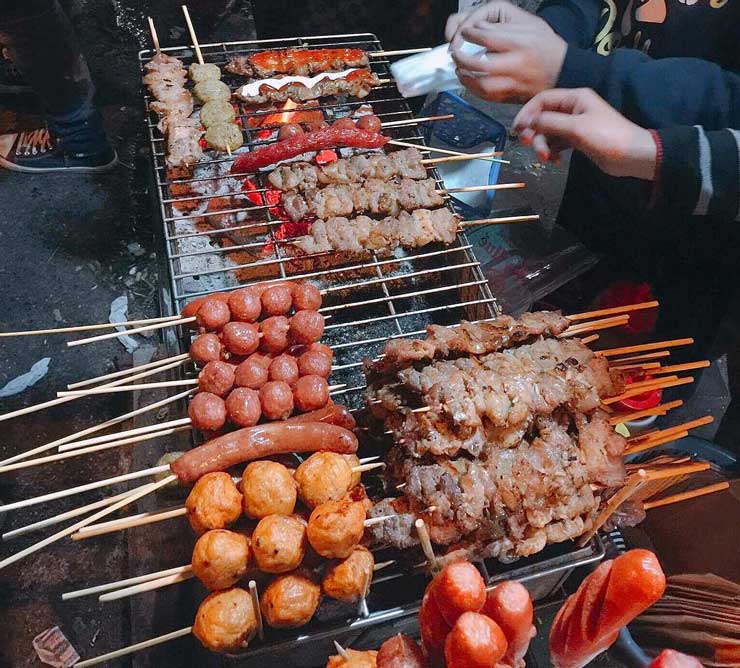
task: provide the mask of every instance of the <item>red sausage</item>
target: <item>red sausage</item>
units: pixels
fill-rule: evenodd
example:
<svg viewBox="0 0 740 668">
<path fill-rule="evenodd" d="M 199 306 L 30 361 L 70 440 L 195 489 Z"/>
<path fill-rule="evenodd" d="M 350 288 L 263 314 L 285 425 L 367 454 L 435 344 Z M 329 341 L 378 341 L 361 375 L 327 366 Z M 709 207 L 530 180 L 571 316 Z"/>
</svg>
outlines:
<svg viewBox="0 0 740 668">
<path fill-rule="evenodd" d="M 288 334 L 290 327 L 290 321 L 284 316 L 273 316 L 262 321 L 260 329 L 263 335 L 261 342 L 261 347 L 264 351 L 278 354 L 284 351 L 288 345 Z"/>
<path fill-rule="evenodd" d="M 300 355 L 297 363 L 298 371 L 301 376 L 312 375 L 320 376 L 327 379 L 331 374 L 332 358 L 318 350 L 309 350 Z"/>
<path fill-rule="evenodd" d="M 470 611 L 477 612 L 482 608 L 486 600 L 485 582 L 477 569 L 471 563 L 462 561 L 449 564 L 435 577 L 432 593 L 442 616 L 448 624 L 453 624 L 462 613 Z"/>
<path fill-rule="evenodd" d="M 446 668 L 492 668 L 497 665 L 504 655 L 507 649 L 507 642 L 503 632 L 499 626 L 487 616 L 474 612 L 465 612 L 458 619 L 445 640 L 444 651 Z"/>
<path fill-rule="evenodd" d="M 423 597 L 418 617 L 419 625 L 422 641 L 433 663 L 435 659 L 440 658 L 444 648 L 445 639 L 452 628 L 443 618 L 432 595 L 434 583 L 431 583 L 427 588 Z"/>
<path fill-rule="evenodd" d="M 259 391 L 263 414 L 270 420 L 284 420 L 290 416 L 294 408 L 294 402 L 293 393 L 289 385 L 281 381 L 271 381 L 262 386 Z"/>
<path fill-rule="evenodd" d="M 373 114 L 361 116 L 356 123 L 357 128 L 373 132 L 380 133 L 382 126 L 382 122 L 379 117 Z"/>
<path fill-rule="evenodd" d="M 200 430 L 213 431 L 219 431 L 225 424 L 227 416 L 227 411 L 223 399 L 216 395 L 208 392 L 199 392 L 192 399 L 188 407 L 188 414 L 192 422 L 193 427 Z"/>
<path fill-rule="evenodd" d="M 272 381 L 282 381 L 290 385 L 296 382 L 299 377 L 298 363 L 294 357 L 286 354 L 281 354 L 273 359 L 269 367 L 269 379 Z"/>
<path fill-rule="evenodd" d="M 299 283 L 294 286 L 293 291 L 293 305 L 296 311 L 305 310 L 318 310 L 321 306 L 322 302 L 322 298 L 320 290 L 310 283 Z"/>
<path fill-rule="evenodd" d="M 260 342 L 259 331 L 256 325 L 243 322 L 229 322 L 223 328 L 223 342 L 228 351 L 233 354 L 242 356 L 254 353 L 257 349 Z"/>
<path fill-rule="evenodd" d="M 427 668 L 428 664 L 419 645 L 410 637 L 399 633 L 399 634 L 388 639 L 381 645 L 376 658 L 376 664 L 377 668 Z"/>
<path fill-rule="evenodd" d="M 329 399 L 329 388 L 326 379 L 320 376 L 314 375 L 302 376 L 297 380 L 293 388 L 295 405 L 297 409 L 303 412 L 318 409 L 325 405 Z"/>
<path fill-rule="evenodd" d="M 240 427 L 250 427 L 256 425 L 259 421 L 262 411 L 259 393 L 255 390 L 242 387 L 238 387 L 230 392 L 225 402 L 225 407 L 229 421 Z"/>
<path fill-rule="evenodd" d="M 356 422 L 350 411 L 344 406 L 340 404 L 334 404 L 330 402 L 323 408 L 291 417 L 287 422 L 322 422 L 342 427 L 351 431 L 356 428 Z"/>
<path fill-rule="evenodd" d="M 196 314 L 198 326 L 207 330 L 217 331 L 230 321 L 231 317 L 230 310 L 227 303 L 211 296 L 202 303 Z"/>
<path fill-rule="evenodd" d="M 356 452 L 358 443 L 353 433 L 346 429 L 329 424 L 316 422 L 288 421 L 284 422 L 264 424 L 231 432 L 190 450 L 172 463 L 171 470 L 183 482 L 188 483 L 193 482 L 209 472 L 224 471 L 237 464 L 278 454 L 312 452 L 320 450 L 349 454 Z"/>
<path fill-rule="evenodd" d="M 247 287 L 238 289 L 230 294 L 228 304 L 233 318 L 238 321 L 251 323 L 257 321 L 261 314 L 262 307 L 259 293 L 251 288 Z"/>
<path fill-rule="evenodd" d="M 280 285 L 268 288 L 261 294 L 261 300 L 263 313 L 267 316 L 287 315 L 290 311 L 292 306 L 292 291 L 290 287 L 286 285 Z"/>
<path fill-rule="evenodd" d="M 536 631 L 533 625 L 533 606 L 530 594 L 524 585 L 515 581 L 504 581 L 487 594 L 486 601 L 481 612 L 495 621 L 501 628 L 508 642 L 508 648 L 504 659 L 504 663 L 515 668 L 521 668 L 524 664 L 524 659 L 530 642 Z"/>
<path fill-rule="evenodd" d="M 290 320 L 290 332 L 291 338 L 294 342 L 299 343 L 308 344 L 316 342 L 321 338 L 324 330 L 324 317 L 316 311 L 304 310 L 296 313 Z"/>
<path fill-rule="evenodd" d="M 351 118 L 347 117 L 343 117 L 335 121 L 332 125 L 332 127 L 337 128 L 343 128 L 352 130 L 356 127 L 354 122 Z"/>
<path fill-rule="evenodd" d="M 268 370 L 260 360 L 254 359 L 256 355 L 252 355 L 241 363 L 236 369 L 235 376 L 235 385 L 239 387 L 244 387 L 257 390 L 263 386 L 268 380 Z"/>
<path fill-rule="evenodd" d="M 224 398 L 234 385 L 235 374 L 234 367 L 222 361 L 214 361 L 208 363 L 201 371 L 198 377 L 198 383 L 199 389 L 203 392 L 210 392 Z"/>
<path fill-rule="evenodd" d="M 196 337 L 193 341 L 190 348 L 190 355 L 196 363 L 202 366 L 212 361 L 217 361 L 221 359 L 222 349 L 222 345 L 217 335 L 212 333 L 205 333 Z"/>
</svg>

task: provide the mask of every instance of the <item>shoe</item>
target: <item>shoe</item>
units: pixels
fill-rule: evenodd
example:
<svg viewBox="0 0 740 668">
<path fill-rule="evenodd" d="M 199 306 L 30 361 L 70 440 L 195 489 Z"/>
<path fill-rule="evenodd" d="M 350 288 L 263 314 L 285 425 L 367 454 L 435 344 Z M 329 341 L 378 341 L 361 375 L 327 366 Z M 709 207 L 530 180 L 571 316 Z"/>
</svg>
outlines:
<svg viewBox="0 0 740 668">
<path fill-rule="evenodd" d="M 12 61 L 6 56 L 6 51 L 3 47 L 0 51 L 0 94 L 7 93 L 27 93 L 32 91 L 31 87 L 25 80 L 20 72 Z"/>
<path fill-rule="evenodd" d="M 0 166 L 13 171 L 26 172 L 87 172 L 98 173 L 110 170 L 118 163 L 117 153 L 109 146 L 96 153 L 77 153 L 64 150 L 58 146 L 46 128 L 30 131 L 0 135 Z"/>
</svg>

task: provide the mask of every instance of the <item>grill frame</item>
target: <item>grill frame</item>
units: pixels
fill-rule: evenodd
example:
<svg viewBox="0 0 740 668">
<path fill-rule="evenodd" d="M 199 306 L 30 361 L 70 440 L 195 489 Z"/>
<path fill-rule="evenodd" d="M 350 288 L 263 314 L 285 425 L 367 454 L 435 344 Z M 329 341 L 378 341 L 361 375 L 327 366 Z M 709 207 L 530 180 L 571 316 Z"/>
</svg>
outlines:
<svg viewBox="0 0 740 668">
<path fill-rule="evenodd" d="M 364 379 L 361 373 L 361 358 L 376 356 L 387 338 L 423 335 L 426 323 L 450 325 L 464 319 L 475 321 L 493 319 L 500 311 L 464 231 L 459 233 L 456 243 L 449 247 L 426 246 L 395 258 L 378 257 L 341 264 L 334 267 L 288 273 L 289 261 L 279 256 L 273 264 L 273 275 L 255 280 L 309 278 L 327 290 L 322 308 L 333 317 L 328 321 L 326 338 L 335 351 L 335 364 L 330 383 L 347 385 L 332 395 L 355 409 L 360 405 Z M 391 599 L 378 602 L 371 595 L 368 615 L 345 616 L 340 622 L 314 622 L 290 634 L 267 632 L 265 642 L 256 642 L 243 654 L 223 658 L 228 665 L 304 665 L 323 664 L 335 637 L 356 648 L 377 645 L 377 635 L 386 637 L 400 628 L 413 631 L 419 600 L 398 605 Z M 188 299 L 212 292 L 234 289 L 236 283 L 190 291 L 183 289 L 186 280 L 194 277 L 182 272 L 188 258 L 210 255 L 227 255 L 225 251 L 205 249 L 197 254 L 183 254 L 179 243 L 187 238 L 226 235 L 226 230 L 181 232 L 176 223 L 188 219 L 174 215 L 173 204 L 183 200 L 166 196 L 174 182 L 167 178 L 162 152 L 163 140 L 157 136 L 156 115 L 148 109 L 151 97 L 146 91 L 144 97 L 146 122 L 153 163 L 155 189 L 170 279 L 169 312 L 179 312 Z M 604 555 L 604 546 L 598 536 L 583 549 L 571 544 L 549 546 L 546 555 L 539 555 L 507 568 L 491 560 L 477 564 L 490 585 L 505 577 L 521 580 L 529 585 L 538 600 L 552 596 L 573 569 L 599 561 Z M 200 44 L 205 61 L 224 65 L 213 54 L 224 58 L 269 48 L 354 46 L 368 50 L 383 50 L 379 40 L 369 32 L 352 34 Z M 379 100 L 381 104 L 397 103 L 399 107 L 379 116 L 414 118 L 412 110 L 392 84 L 379 87 L 365 100 L 318 106 L 320 110 L 373 104 L 378 90 L 394 91 L 397 97 Z M 167 338 L 173 353 L 187 350 L 191 339 L 188 331 Z M 194 51 L 189 46 L 163 48 L 162 52 L 179 57 L 187 65 L 195 59 Z M 394 138 L 425 145 L 422 135 L 396 128 L 390 131 Z M 383 583 L 409 578 L 401 568 L 391 567 L 379 574 Z M 388 59 L 371 60 L 372 69 L 383 78 L 390 76 Z M 216 268 L 209 274 L 200 271 L 197 276 L 226 274 L 258 266 L 250 262 L 242 267 Z M 155 53 L 147 48 L 138 53 L 141 68 Z M 353 331 L 345 340 L 331 334 L 353 326 Z M 376 306 L 384 311 L 383 316 L 359 314 Z M 268 210 L 270 239 L 275 242 L 274 223 Z M 347 278 L 346 274 L 362 276 L 364 271 L 372 274 L 368 280 Z M 365 321 L 351 326 L 342 318 L 347 312 L 349 319 Z M 279 113 L 273 110 L 256 112 L 255 116 Z M 436 168 L 431 175 L 444 187 Z M 191 182 L 205 181 L 213 177 L 197 176 Z M 230 159 L 219 158 L 211 164 L 226 164 Z M 288 656 L 299 648 L 300 660 Z M 240 104 L 241 119 L 245 105 Z M 387 272 L 394 266 L 397 273 Z M 389 323 L 379 328 L 378 322 Z"/>
</svg>

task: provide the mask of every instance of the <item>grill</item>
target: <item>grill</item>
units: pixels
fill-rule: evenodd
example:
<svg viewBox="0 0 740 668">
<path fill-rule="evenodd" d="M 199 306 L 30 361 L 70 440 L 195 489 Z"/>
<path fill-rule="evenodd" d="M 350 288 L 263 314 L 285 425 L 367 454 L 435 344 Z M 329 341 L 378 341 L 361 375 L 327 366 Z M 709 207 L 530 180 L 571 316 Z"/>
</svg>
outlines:
<svg viewBox="0 0 740 668">
<path fill-rule="evenodd" d="M 453 325 L 463 319 L 473 321 L 491 319 L 499 313 L 497 305 L 464 232 L 452 246 L 431 245 L 408 252 L 399 250 L 392 256 L 370 255 L 362 261 L 339 259 L 326 254 L 297 259 L 285 253 L 290 239 L 267 198 L 269 194 L 264 173 L 252 178 L 249 204 L 205 211 L 214 199 L 241 194 L 239 183 L 225 173 L 232 159 L 208 152 L 189 178 L 171 178 L 165 165 L 164 142 L 156 127 L 156 114 L 150 112 L 147 121 L 170 279 L 171 301 L 164 309 L 178 313 L 187 301 L 195 297 L 266 279 L 309 279 L 324 291 L 322 313 L 328 317 L 323 341 L 332 347 L 336 357 L 330 383 L 345 385 L 333 395 L 352 408 L 359 408 L 364 381 L 362 359 L 376 356 L 388 338 L 422 336 L 427 324 Z M 359 611 L 333 601 L 324 601 L 312 623 L 297 631 L 268 630 L 265 641 L 253 643 L 238 663 L 269 665 L 323 665 L 335 639 L 353 647 L 377 647 L 390 633 L 412 629 L 427 577 L 422 573 L 410 576 L 395 565 L 378 572 L 365 606 Z M 573 568 L 600 560 L 605 552 L 598 538 L 584 548 L 554 544 L 538 555 L 507 567 L 492 560 L 478 565 L 489 583 L 514 577 L 527 583 L 537 600 L 552 596 Z M 411 109 L 392 83 L 379 86 L 364 100 L 333 98 L 330 104 L 300 105 L 291 110 L 320 112 L 326 121 L 347 115 L 368 104 L 384 123 L 394 122 L 382 131 L 391 138 L 424 145 Z M 232 57 L 270 48 L 307 47 L 352 47 L 370 51 L 382 50 L 379 40 L 371 33 L 200 45 L 205 61 L 223 66 Z M 240 103 L 238 113 L 243 129 L 246 150 L 275 140 L 277 123 L 270 122 L 285 110 L 254 110 Z M 391 77 L 387 58 L 371 58 L 371 68 L 382 80 Z M 185 46 L 162 49 L 189 64 L 194 60 L 194 52 Z M 199 187 L 207 181 L 212 187 L 211 193 L 177 196 L 179 186 Z M 391 550 L 376 551 L 377 563 L 397 556 Z M 155 54 L 146 49 L 138 54 L 141 66 Z M 241 82 L 224 71 L 224 80 L 234 89 Z M 190 345 L 187 332 L 177 342 L 182 352 Z M 300 647 L 300 660 L 290 653 Z M 431 175 L 443 186 L 436 169 Z M 152 99 L 145 95 L 147 110 Z"/>
</svg>

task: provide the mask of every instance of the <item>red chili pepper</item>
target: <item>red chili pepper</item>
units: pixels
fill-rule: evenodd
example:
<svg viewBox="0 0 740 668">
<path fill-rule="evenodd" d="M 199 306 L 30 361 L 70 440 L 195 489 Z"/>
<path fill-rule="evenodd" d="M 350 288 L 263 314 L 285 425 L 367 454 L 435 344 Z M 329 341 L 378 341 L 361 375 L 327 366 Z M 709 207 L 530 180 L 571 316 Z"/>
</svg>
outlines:
<svg viewBox="0 0 740 668">
<path fill-rule="evenodd" d="M 381 134 L 359 129 L 341 128 L 328 127 L 323 129 L 298 135 L 269 145 L 261 146 L 248 153 L 238 156 L 231 168 L 231 174 L 252 173 L 263 167 L 306 153 L 336 147 L 381 148 L 389 139 Z"/>
<path fill-rule="evenodd" d="M 199 145 L 202 149 L 206 149 L 208 146 L 207 142 L 204 138 L 200 138 L 198 141 Z"/>
</svg>

